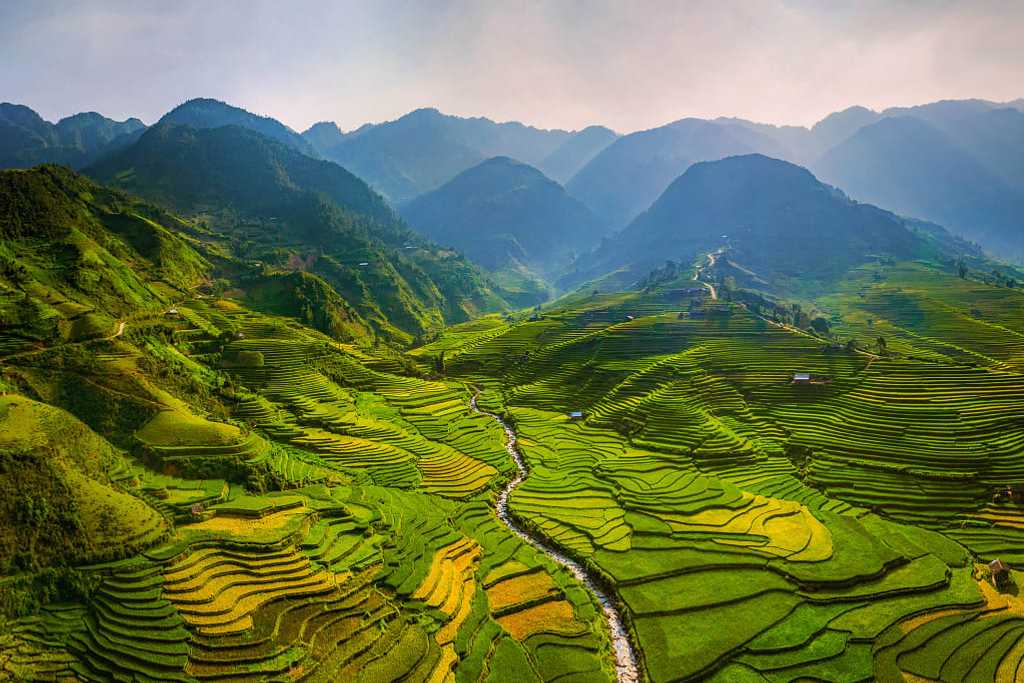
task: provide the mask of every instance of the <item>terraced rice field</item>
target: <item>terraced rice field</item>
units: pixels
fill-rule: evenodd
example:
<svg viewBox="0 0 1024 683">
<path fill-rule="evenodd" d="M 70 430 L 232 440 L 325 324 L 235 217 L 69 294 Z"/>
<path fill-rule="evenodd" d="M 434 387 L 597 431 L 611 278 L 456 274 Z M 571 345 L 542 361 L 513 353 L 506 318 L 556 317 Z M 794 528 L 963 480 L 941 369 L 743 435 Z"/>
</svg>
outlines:
<svg viewBox="0 0 1024 683">
<path fill-rule="evenodd" d="M 693 677 L 846 680 L 903 676 L 979 681 L 978 672 L 1016 671 L 1015 621 L 952 625 L 950 638 L 990 657 L 974 670 L 941 646 L 922 655 L 915 640 L 899 651 L 893 635 L 911 621 L 952 611 L 978 615 L 992 584 L 974 576 L 974 563 L 996 558 L 1019 563 L 1024 514 L 1008 497 L 989 505 L 993 497 L 1021 481 L 1024 376 L 1017 372 L 1015 341 L 1023 321 L 1003 319 L 979 331 L 961 326 L 957 345 L 987 359 L 967 366 L 957 354 L 939 354 L 937 345 L 916 344 L 917 353 L 888 357 L 830 349 L 825 342 L 772 325 L 735 305 L 705 304 L 701 316 L 673 313 L 598 320 L 574 310 L 548 312 L 542 319 L 445 347 L 448 373 L 487 387 L 492 407 L 514 422 L 531 475 L 509 498 L 513 514 L 602 574 L 615 588 L 649 677 L 657 681 Z M 797 385 L 790 380 L 797 371 L 828 379 L 821 384 Z M 997 323 L 1011 330 L 999 344 L 986 341 Z M 584 421 L 570 420 L 570 411 L 582 411 Z"/>
<path fill-rule="evenodd" d="M 764 320 L 737 303 L 689 300 L 668 292 L 584 296 L 518 323 L 492 317 L 463 325 L 401 359 L 336 342 L 288 321 L 205 301 L 185 303 L 176 347 L 185 359 L 225 378 L 230 416 L 165 401 L 135 432 L 140 458 L 111 479 L 155 509 L 170 531 L 127 560 L 87 567 L 93 586 L 89 601 L 53 605 L 8 625 L 0 638 L 0 677 L 103 680 L 281 680 L 570 681 L 627 680 L 615 645 L 628 644 L 640 681 L 1016 680 L 1024 675 L 1024 607 L 1014 587 L 997 591 L 986 564 L 996 558 L 1024 567 L 1024 383 L 1017 339 L 1024 330 L 1024 303 L 977 283 L 942 283 L 909 263 L 882 284 L 869 273 L 834 302 L 835 328 L 867 340 L 885 330 L 892 353 L 851 351 Z M 517 438 L 508 452 L 503 425 L 470 407 L 500 417 Z M 609 638 L 606 610 L 616 616 L 623 641 Z M 822 381 L 794 384 L 793 373 L 808 373 Z M 128 367 L 123 356 L 102 361 Z"/>
</svg>

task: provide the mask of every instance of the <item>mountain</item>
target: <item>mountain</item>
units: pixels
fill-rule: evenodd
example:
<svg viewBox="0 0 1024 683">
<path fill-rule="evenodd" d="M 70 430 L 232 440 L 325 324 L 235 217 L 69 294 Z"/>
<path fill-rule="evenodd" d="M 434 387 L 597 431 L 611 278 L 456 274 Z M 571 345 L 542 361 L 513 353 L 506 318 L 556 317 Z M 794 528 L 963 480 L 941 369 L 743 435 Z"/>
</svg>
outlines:
<svg viewBox="0 0 1024 683">
<path fill-rule="evenodd" d="M 416 199 L 403 209 L 403 214 L 412 226 L 438 243 L 452 246 L 462 251 L 474 262 L 492 271 L 524 267 L 534 273 L 548 275 L 569 265 L 577 254 L 594 247 L 606 228 L 586 207 L 568 195 L 562 187 L 535 168 L 506 157 L 496 157 L 463 172 L 441 187 Z"/>
<path fill-rule="evenodd" d="M 536 129 L 517 122 L 497 123 L 485 118 L 463 118 L 444 114 L 435 109 L 418 109 L 394 121 L 364 126 L 321 148 L 322 154 L 358 175 L 396 204 L 402 204 L 423 193 L 435 189 L 462 171 L 494 156 L 510 156 L 526 163 L 539 164 L 572 135 L 568 131 Z M 307 139 L 324 140 L 324 129 L 315 127 L 306 132 Z"/>
<path fill-rule="evenodd" d="M 941 129 L 951 130 L 960 121 L 995 109 L 1004 108 L 1008 105 L 980 99 L 967 99 L 963 100 L 942 100 L 930 103 L 905 107 L 891 107 L 882 111 L 879 117 L 912 117 L 923 120 Z"/>
<path fill-rule="evenodd" d="M 564 184 L 585 165 L 617 138 L 618 134 L 611 130 L 602 126 L 591 126 L 573 134 L 539 163 L 538 168 L 543 171 L 546 175 L 560 183 Z"/>
<path fill-rule="evenodd" d="M 587 205 L 595 214 L 604 218 L 612 227 L 623 226 L 644 210 L 691 164 L 699 161 L 758 151 L 778 153 L 778 143 L 750 128 L 731 122 L 713 122 L 700 119 L 687 118 L 653 129 L 622 136 L 598 154 L 571 179 L 566 186 L 569 193 Z"/>
<path fill-rule="evenodd" d="M 1024 186 L 1019 184 L 1020 145 L 1012 142 L 1024 140 L 1024 115 L 1014 111 L 984 111 L 967 115 L 968 124 L 957 126 L 956 138 L 919 116 L 888 116 L 862 129 L 823 155 L 813 168 L 825 181 L 841 186 L 855 198 L 942 224 L 1006 258 L 1024 258 Z M 1004 134 L 997 133 L 997 121 Z"/>
<path fill-rule="evenodd" d="M 168 112 L 158 122 L 163 123 L 184 125 L 197 129 L 207 129 L 233 125 L 249 129 L 309 156 L 320 157 L 312 144 L 295 131 L 273 118 L 264 116 L 260 116 L 218 100 L 207 98 L 196 98 L 187 101 Z"/>
<path fill-rule="evenodd" d="M 857 105 L 829 115 L 809 129 L 795 126 L 776 126 L 732 118 L 681 120 L 666 126 L 624 136 L 611 143 L 568 181 L 567 190 L 614 226 L 623 226 L 645 209 L 692 163 L 718 159 L 735 154 L 760 153 L 809 167 L 824 180 L 844 188 L 852 197 L 890 209 L 937 222 L 969 239 L 976 240 L 1001 258 L 1024 259 L 1024 232 L 1020 217 L 1024 182 L 1024 113 L 1013 104 L 974 99 L 941 101 L 910 107 L 894 107 L 878 112 Z"/>
<path fill-rule="evenodd" d="M 233 125 L 204 129 L 162 122 L 151 128 L 131 147 L 87 169 L 89 174 L 103 181 L 185 212 L 231 205 L 243 213 L 273 217 L 300 195 L 322 195 L 340 206 L 385 223 L 393 219 L 392 210 L 364 182 L 336 164 L 310 157 L 248 128 Z"/>
<path fill-rule="evenodd" d="M 0 172 L 0 329 L 20 342 L 76 340 L 115 333 L 115 320 L 137 311 L 159 309 L 206 279 L 210 265 L 176 230 L 177 219 L 161 209 L 96 184 L 64 167 L 46 165 L 31 169 Z"/>
<path fill-rule="evenodd" d="M 23 105 L 0 103 L 0 168 L 27 168 L 40 163 L 59 163 L 78 169 L 93 162 L 105 154 L 131 143 L 146 127 L 139 119 L 131 118 L 120 123 L 94 112 L 82 113 L 62 119 L 56 124 L 45 121 L 35 111 Z"/>
<path fill-rule="evenodd" d="M 727 260 L 778 290 L 793 284 L 801 287 L 831 281 L 852 267 L 881 256 L 903 259 L 926 257 L 940 251 L 949 257 L 956 254 L 946 246 L 953 240 L 936 226 L 918 229 L 896 215 L 870 205 L 853 202 L 840 191 L 818 181 L 808 170 L 790 163 L 760 155 L 746 155 L 695 164 L 673 182 L 656 202 L 622 231 L 604 243 L 569 281 L 577 282 L 623 268 L 618 277 L 635 280 L 668 258 L 690 263 L 703 254 L 721 249 Z"/>
<path fill-rule="evenodd" d="M 830 114 L 813 126 L 809 131 L 815 139 L 814 145 L 819 154 L 841 143 L 865 126 L 873 124 L 881 118 L 881 114 L 861 106 L 853 106 L 841 111 Z"/>
<path fill-rule="evenodd" d="M 146 132 L 135 145 L 88 169 L 90 176 L 168 206 L 185 215 L 195 217 L 204 230 L 193 235 L 226 260 L 224 277 L 252 293 L 254 302 L 268 303 L 261 291 L 285 291 L 280 287 L 265 288 L 264 275 L 304 271 L 322 278 L 360 317 L 351 323 L 358 328 L 363 320 L 384 340 L 403 343 L 480 312 L 502 307 L 502 300 L 492 292 L 486 278 L 460 255 L 438 249 L 408 229 L 379 196 L 358 178 L 332 162 L 314 159 L 249 129 L 233 126 L 199 130 L 162 122 Z M 315 293 L 314 299 L 333 301 L 330 293 Z"/>
<path fill-rule="evenodd" d="M 323 121 L 314 124 L 308 129 L 302 133 L 303 138 L 307 140 L 317 151 L 322 157 L 328 149 L 338 144 L 344 139 L 344 134 L 334 122 Z"/>
</svg>

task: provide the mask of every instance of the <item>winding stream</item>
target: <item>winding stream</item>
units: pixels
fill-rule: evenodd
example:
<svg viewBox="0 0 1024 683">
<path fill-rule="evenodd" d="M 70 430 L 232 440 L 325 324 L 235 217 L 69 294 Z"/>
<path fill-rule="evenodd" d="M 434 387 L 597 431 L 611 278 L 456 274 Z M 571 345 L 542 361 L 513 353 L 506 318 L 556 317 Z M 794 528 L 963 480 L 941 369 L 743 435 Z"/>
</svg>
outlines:
<svg viewBox="0 0 1024 683">
<path fill-rule="evenodd" d="M 500 416 L 480 409 L 477 405 L 477 395 L 473 395 L 470 404 L 472 409 L 497 421 L 506 433 L 506 449 L 513 459 L 518 470 L 517 475 L 501 490 L 496 503 L 496 515 L 516 535 L 567 569 L 592 592 L 601 606 L 609 629 L 615 660 L 616 676 L 618 683 L 637 683 L 640 679 L 637 661 L 618 608 L 583 565 L 521 528 L 510 514 L 508 503 L 510 494 L 524 481 L 528 474 L 528 470 L 517 445 L 517 434 Z"/>
</svg>

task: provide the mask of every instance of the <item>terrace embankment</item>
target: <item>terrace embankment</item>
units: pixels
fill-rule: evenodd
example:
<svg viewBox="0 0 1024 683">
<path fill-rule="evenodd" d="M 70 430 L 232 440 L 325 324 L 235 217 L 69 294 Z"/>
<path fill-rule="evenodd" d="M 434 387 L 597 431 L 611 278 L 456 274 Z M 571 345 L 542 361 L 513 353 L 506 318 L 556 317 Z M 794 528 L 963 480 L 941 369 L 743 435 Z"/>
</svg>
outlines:
<svg viewBox="0 0 1024 683">
<path fill-rule="evenodd" d="M 506 448 L 516 464 L 517 472 L 513 479 L 502 489 L 497 499 L 495 509 L 498 518 L 515 534 L 545 554 L 572 574 L 593 594 L 602 608 L 608 625 L 615 659 L 616 675 L 618 683 L 635 683 L 639 681 L 639 669 L 634 650 L 630 641 L 619 609 L 591 572 L 582 564 L 556 549 L 518 524 L 509 512 L 509 495 L 523 483 L 528 475 L 528 470 L 517 445 L 517 436 L 515 430 L 496 414 L 481 410 L 477 404 L 477 396 L 473 395 L 470 404 L 473 410 L 490 417 L 498 422 L 506 433 Z"/>
</svg>

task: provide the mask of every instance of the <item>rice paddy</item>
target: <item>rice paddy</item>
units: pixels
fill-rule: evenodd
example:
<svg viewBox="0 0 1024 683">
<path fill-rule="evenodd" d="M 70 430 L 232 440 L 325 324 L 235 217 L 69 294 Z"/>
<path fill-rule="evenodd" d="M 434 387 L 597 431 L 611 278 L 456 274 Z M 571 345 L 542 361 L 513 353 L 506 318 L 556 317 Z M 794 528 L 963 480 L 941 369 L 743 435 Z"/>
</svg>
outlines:
<svg viewBox="0 0 1024 683">
<path fill-rule="evenodd" d="M 254 680 L 595 681 L 615 678 L 615 658 L 602 607 L 593 591 L 542 546 L 571 558 L 612 603 L 637 655 L 641 680 L 944 680 L 1014 680 L 1024 674 L 1024 607 L 1014 589 L 997 590 L 986 563 L 1024 564 L 1024 433 L 1019 338 L 1024 322 L 1018 292 L 932 278 L 910 263 L 880 284 L 870 275 L 827 302 L 851 336 L 889 335 L 889 352 L 859 351 L 773 324 L 738 303 L 690 301 L 667 293 L 593 294 L 518 322 L 490 318 L 465 324 L 403 358 L 332 341 L 323 335 L 230 302 L 186 301 L 175 337 L 178 354 L 225 380 L 227 415 L 164 399 L 132 432 L 135 460 L 119 455 L 116 490 L 157 510 L 161 533 L 148 533 L 130 556 L 83 568 L 96 581 L 89 601 L 56 603 L 12 623 L 0 642 L 0 672 L 21 678 L 111 680 Z M 527 476 L 520 482 L 500 424 L 469 407 L 472 398 L 513 428 Z M 494 509 L 506 489 L 509 515 L 540 547 L 511 532 Z M 136 372 L 121 358 L 110 372 Z M 794 382 L 796 372 L 819 378 L 813 383 Z"/>
</svg>

